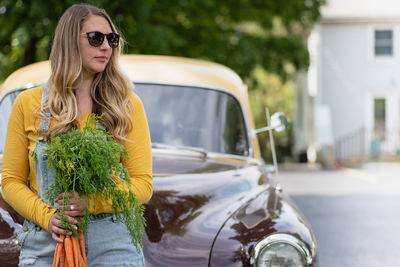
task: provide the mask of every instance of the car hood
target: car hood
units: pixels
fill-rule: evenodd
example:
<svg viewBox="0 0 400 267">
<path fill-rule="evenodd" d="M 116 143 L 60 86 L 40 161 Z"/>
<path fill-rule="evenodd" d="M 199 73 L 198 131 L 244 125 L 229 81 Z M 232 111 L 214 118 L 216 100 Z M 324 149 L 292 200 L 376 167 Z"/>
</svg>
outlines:
<svg viewBox="0 0 400 267">
<path fill-rule="evenodd" d="M 166 155 L 153 155 L 154 191 L 151 200 L 145 204 L 146 208 L 145 216 L 147 221 L 146 234 L 144 238 L 144 250 L 146 261 L 146 266 L 207 266 L 209 262 L 210 251 L 212 247 L 219 230 L 238 208 L 248 201 L 251 196 L 266 190 L 269 185 L 258 186 L 263 183 L 263 173 L 260 167 L 256 164 L 238 160 L 234 161 L 201 157 L 186 157 Z"/>
</svg>

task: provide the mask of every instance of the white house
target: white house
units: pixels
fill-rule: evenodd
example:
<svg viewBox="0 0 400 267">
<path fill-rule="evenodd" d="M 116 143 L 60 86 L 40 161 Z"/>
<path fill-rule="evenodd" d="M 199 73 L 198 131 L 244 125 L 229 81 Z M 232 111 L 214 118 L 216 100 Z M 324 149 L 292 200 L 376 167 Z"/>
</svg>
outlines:
<svg viewBox="0 0 400 267">
<path fill-rule="evenodd" d="M 398 153 L 400 146 L 399 131 L 400 121 L 400 0 L 328 0 L 328 4 L 321 9 L 322 17 L 309 36 L 309 48 L 311 59 L 311 65 L 306 75 L 300 75 L 296 92 L 296 98 L 297 108 L 295 122 L 295 143 L 294 152 L 298 154 L 308 151 L 308 156 L 312 158 L 316 150 L 327 150 L 331 153 L 330 158 L 336 153 L 336 159 L 340 161 L 364 154 L 384 153 L 389 154 Z"/>
</svg>

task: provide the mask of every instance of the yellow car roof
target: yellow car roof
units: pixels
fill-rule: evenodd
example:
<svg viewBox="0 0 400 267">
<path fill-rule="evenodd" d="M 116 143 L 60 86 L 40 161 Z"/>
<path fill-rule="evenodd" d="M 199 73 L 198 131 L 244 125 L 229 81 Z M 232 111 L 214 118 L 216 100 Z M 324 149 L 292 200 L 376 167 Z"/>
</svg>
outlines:
<svg viewBox="0 0 400 267">
<path fill-rule="evenodd" d="M 150 82 L 166 84 L 182 85 L 206 87 L 225 90 L 235 95 L 240 99 L 247 95 L 246 88 L 238 75 L 230 69 L 220 64 L 200 60 L 168 56 L 142 55 L 123 55 L 120 61 L 122 69 L 129 78 L 134 82 Z M 43 83 L 47 81 L 50 75 L 50 68 L 49 61 L 43 61 L 22 67 L 10 75 L 0 87 L 0 95 L 14 89 Z"/>
</svg>

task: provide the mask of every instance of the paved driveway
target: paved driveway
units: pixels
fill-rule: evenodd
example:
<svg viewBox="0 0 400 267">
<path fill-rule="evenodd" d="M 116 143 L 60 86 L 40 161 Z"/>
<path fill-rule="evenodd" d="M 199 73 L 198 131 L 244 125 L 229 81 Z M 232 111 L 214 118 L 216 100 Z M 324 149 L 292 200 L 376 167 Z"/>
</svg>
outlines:
<svg viewBox="0 0 400 267">
<path fill-rule="evenodd" d="M 317 240 L 320 267 L 352 266 L 363 267 L 400 266 L 400 163 L 369 163 L 358 169 L 343 169 L 331 171 L 324 171 L 312 166 L 301 165 L 289 166 L 282 166 L 279 175 L 275 178 L 280 181 L 284 189 L 293 199 L 306 216 L 312 227 Z"/>
</svg>

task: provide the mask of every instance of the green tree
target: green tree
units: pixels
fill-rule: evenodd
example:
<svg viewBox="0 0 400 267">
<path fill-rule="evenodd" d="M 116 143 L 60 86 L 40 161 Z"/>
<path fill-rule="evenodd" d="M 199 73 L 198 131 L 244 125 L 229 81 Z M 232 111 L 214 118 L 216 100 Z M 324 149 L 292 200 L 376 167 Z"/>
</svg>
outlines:
<svg viewBox="0 0 400 267">
<path fill-rule="evenodd" d="M 169 0 L 162 1 L 150 0 L 121 0 L 117 1 L 101 0 L 90 0 L 86 2 L 105 8 L 122 32 L 127 43 L 127 52 L 131 53 L 172 55 L 206 59 L 224 64 L 235 70 L 243 77 L 248 77 L 256 65 L 261 66 L 269 72 L 276 73 L 285 79 L 290 73 L 287 68 L 301 69 L 307 66 L 309 61 L 304 38 L 311 25 L 320 17 L 319 9 L 325 0 L 287 0 L 283 1 L 269 0 Z M 68 0 L 0 0 L 0 80 L 4 79 L 10 72 L 24 65 L 48 58 L 55 26 L 63 11 L 71 5 L 82 1 Z"/>
</svg>

